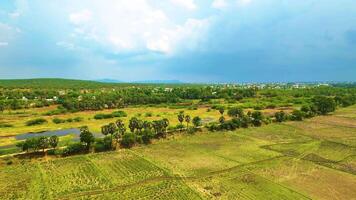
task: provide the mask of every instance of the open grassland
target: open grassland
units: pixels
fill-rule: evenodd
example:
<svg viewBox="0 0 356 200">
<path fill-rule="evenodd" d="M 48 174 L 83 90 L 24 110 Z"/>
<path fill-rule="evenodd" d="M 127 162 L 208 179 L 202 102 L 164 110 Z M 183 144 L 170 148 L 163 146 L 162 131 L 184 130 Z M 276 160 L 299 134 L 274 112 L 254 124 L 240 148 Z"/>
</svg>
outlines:
<svg viewBox="0 0 356 200">
<path fill-rule="evenodd" d="M 5 112 L 0 115 L 0 123 L 12 124 L 12 127 L 8 127 L 0 128 L 0 136 L 14 136 L 18 134 L 33 132 L 39 132 L 43 131 L 73 128 L 77 128 L 86 124 L 93 132 L 100 132 L 101 126 L 113 122 L 118 118 L 95 120 L 94 117 L 97 113 L 109 114 L 118 109 L 110 109 L 99 111 L 87 111 L 72 113 L 68 113 L 51 116 L 44 115 L 49 111 L 57 109 L 53 105 L 52 107 L 31 109 L 27 109 L 23 111 L 13 112 L 11 113 Z M 208 112 L 208 108 L 204 107 L 197 108 L 196 110 L 180 109 L 165 107 L 128 107 L 121 110 L 127 113 L 127 117 L 120 118 L 127 124 L 131 117 L 138 117 L 141 119 L 151 121 L 166 118 L 171 122 L 170 126 L 175 126 L 178 122 L 177 115 L 180 111 L 184 111 L 187 115 L 194 116 L 200 116 L 203 120 L 205 122 L 217 121 L 220 115 L 217 110 L 212 110 Z M 67 123 L 56 124 L 51 121 L 55 118 L 66 119 L 71 118 L 75 118 L 80 117 L 84 121 Z M 26 126 L 25 122 L 31 120 L 41 118 L 46 119 L 49 123 L 33 126 Z"/>
<path fill-rule="evenodd" d="M 352 117 L 356 112 L 356 106 L 338 110 L 334 115 L 318 117 L 302 122 L 289 122 L 281 124 L 274 124 L 257 128 L 242 129 L 232 132 L 199 132 L 194 135 L 189 135 L 184 132 L 159 140 L 148 146 L 139 146 L 129 150 L 120 150 L 115 152 L 83 155 L 57 159 L 47 158 L 40 160 L 24 161 L 11 158 L 15 163 L 7 164 L 3 159 L 0 165 L 0 199 L 356 199 L 356 120 Z"/>
</svg>

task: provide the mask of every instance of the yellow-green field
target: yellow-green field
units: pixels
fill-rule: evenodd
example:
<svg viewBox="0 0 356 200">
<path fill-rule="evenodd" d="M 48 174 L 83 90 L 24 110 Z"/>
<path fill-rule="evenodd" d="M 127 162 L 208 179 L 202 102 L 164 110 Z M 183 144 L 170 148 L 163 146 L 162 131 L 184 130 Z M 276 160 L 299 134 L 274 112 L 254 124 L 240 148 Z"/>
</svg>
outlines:
<svg viewBox="0 0 356 200">
<path fill-rule="evenodd" d="M 54 158 L 48 157 L 35 160 L 18 160 L 14 158 L 2 158 L 0 166 L 0 199 L 274 199 L 356 199 L 356 117 L 356 106 L 339 110 L 331 116 L 321 116 L 302 122 L 289 122 L 281 124 L 273 124 L 257 128 L 242 129 L 232 132 L 199 132 L 194 135 L 183 133 L 171 136 L 166 139 L 155 141 L 152 145 L 135 147 L 129 150 L 120 150 L 115 152 L 83 155 L 64 158 Z M 153 113 L 167 113 L 164 117 L 171 117 L 175 122 L 175 113 L 180 110 L 163 110 L 167 108 L 151 108 Z M 217 111 L 206 112 L 206 109 L 201 108 L 194 111 L 189 111 L 193 116 L 197 114 L 209 117 L 219 115 Z M 138 107 L 125 110 L 131 116 Z M 93 123 L 93 129 L 101 126 L 95 124 L 98 120 L 86 120 Z M 94 115 L 86 111 L 88 118 Z"/>
</svg>

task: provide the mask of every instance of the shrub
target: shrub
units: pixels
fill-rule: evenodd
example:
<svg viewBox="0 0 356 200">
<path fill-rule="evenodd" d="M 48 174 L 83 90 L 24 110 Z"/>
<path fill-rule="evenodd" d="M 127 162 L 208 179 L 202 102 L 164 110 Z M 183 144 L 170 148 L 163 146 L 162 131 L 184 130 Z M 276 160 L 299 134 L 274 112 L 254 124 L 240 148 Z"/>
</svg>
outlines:
<svg viewBox="0 0 356 200">
<path fill-rule="evenodd" d="M 148 113 L 145 113 L 145 117 L 152 117 L 154 115 L 150 112 L 146 112 Z"/>
<path fill-rule="evenodd" d="M 220 130 L 220 125 L 218 123 L 214 122 L 209 124 L 208 123 L 207 127 L 209 131 L 216 131 Z"/>
<path fill-rule="evenodd" d="M 47 123 L 47 120 L 42 118 L 40 118 L 36 119 L 30 120 L 26 122 L 26 126 L 30 126 L 39 125 L 46 123 Z"/>
<path fill-rule="evenodd" d="M 0 123 L 0 128 L 9 128 L 14 126 L 11 124 L 4 123 Z"/>
<path fill-rule="evenodd" d="M 122 146 L 126 148 L 130 148 L 135 144 L 136 140 L 136 135 L 133 133 L 125 133 L 122 138 L 121 143 Z"/>
<path fill-rule="evenodd" d="M 72 144 L 71 144 L 64 149 L 62 154 L 63 156 L 67 156 L 81 153 L 83 152 L 85 148 L 84 147 L 81 143 L 74 143 Z"/>
<path fill-rule="evenodd" d="M 283 122 L 287 120 L 287 116 L 285 112 L 283 111 L 279 111 L 281 112 L 277 112 L 274 114 L 276 122 Z"/>
<path fill-rule="evenodd" d="M 67 120 L 56 118 L 55 118 L 51 121 L 56 124 L 65 123 L 66 121 Z"/>
<path fill-rule="evenodd" d="M 127 113 L 123 111 L 114 111 L 112 114 L 113 117 L 127 117 Z"/>
<path fill-rule="evenodd" d="M 100 114 L 96 114 L 94 117 L 94 119 L 99 120 L 104 119 L 108 119 L 113 118 L 113 115 L 111 114 L 106 114 L 98 113 Z"/>
<path fill-rule="evenodd" d="M 83 118 L 81 117 L 77 117 L 73 118 L 74 123 L 75 122 L 79 122 L 83 121 Z"/>
<path fill-rule="evenodd" d="M 317 110 L 320 114 L 325 115 L 331 112 L 334 112 L 336 108 L 336 103 L 334 99 L 330 97 L 322 96 L 318 96 L 313 98 L 313 103 Z"/>
<path fill-rule="evenodd" d="M 110 136 L 107 136 L 103 138 L 97 138 L 95 143 L 94 148 L 95 152 L 101 152 L 111 150 L 111 143 L 112 141 Z"/>
<path fill-rule="evenodd" d="M 304 117 L 304 112 L 303 112 L 299 110 L 294 110 L 291 115 L 290 117 L 292 121 L 302 121 Z"/>
<path fill-rule="evenodd" d="M 154 136 L 153 132 L 149 130 L 144 130 L 142 134 L 142 142 L 145 144 L 150 144 L 152 139 Z"/>
<path fill-rule="evenodd" d="M 254 126 L 261 126 L 262 124 L 262 122 L 264 118 L 263 114 L 259 111 L 256 111 L 252 113 L 251 116 L 252 120 L 251 121 Z"/>
</svg>

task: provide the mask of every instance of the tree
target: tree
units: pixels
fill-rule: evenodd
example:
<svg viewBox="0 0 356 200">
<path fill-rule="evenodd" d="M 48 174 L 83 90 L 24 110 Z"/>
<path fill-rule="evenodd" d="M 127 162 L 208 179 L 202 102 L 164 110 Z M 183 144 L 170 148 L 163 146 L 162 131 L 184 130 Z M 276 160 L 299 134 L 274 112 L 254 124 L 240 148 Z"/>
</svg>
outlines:
<svg viewBox="0 0 356 200">
<path fill-rule="evenodd" d="M 151 130 L 152 128 L 152 123 L 148 121 L 144 121 L 143 124 L 143 129 L 146 130 Z"/>
<path fill-rule="evenodd" d="M 257 126 L 257 127 L 262 125 L 263 118 L 264 118 L 262 113 L 259 111 L 254 111 L 251 115 L 252 120 L 252 124 L 255 126 Z"/>
<path fill-rule="evenodd" d="M 95 137 L 94 136 L 89 130 L 87 126 L 84 126 L 80 128 L 80 142 L 85 144 L 87 151 L 91 150 L 90 149 L 91 144 L 95 141 Z"/>
<path fill-rule="evenodd" d="M 330 97 L 322 96 L 316 96 L 318 97 L 314 97 L 312 101 L 315 106 L 317 110 L 320 114 L 325 115 L 331 112 L 334 112 L 336 108 L 336 103 L 334 99 Z"/>
<path fill-rule="evenodd" d="M 44 152 L 47 147 L 48 149 L 49 143 L 48 138 L 44 136 L 40 136 L 42 137 L 39 137 L 38 142 L 38 148 L 42 149 L 43 151 Z"/>
<path fill-rule="evenodd" d="M 129 128 L 132 133 L 134 132 L 137 127 L 138 129 L 138 119 L 136 117 L 132 117 L 129 121 Z"/>
<path fill-rule="evenodd" d="M 219 122 L 221 125 L 225 123 L 225 118 L 226 117 L 222 116 L 219 118 Z"/>
<path fill-rule="evenodd" d="M 243 109 L 238 107 L 232 107 L 234 108 L 230 108 L 228 111 L 228 115 L 231 117 L 236 117 L 234 118 L 238 117 L 242 117 L 244 114 Z"/>
<path fill-rule="evenodd" d="M 167 118 L 163 118 L 165 119 L 162 119 L 162 125 L 165 131 L 165 133 L 167 133 L 167 129 L 169 125 L 169 120 Z"/>
<path fill-rule="evenodd" d="M 178 121 L 180 122 L 181 126 L 184 120 L 184 111 L 180 111 L 177 117 L 178 117 Z"/>
<path fill-rule="evenodd" d="M 274 114 L 276 121 L 277 122 L 283 122 L 287 120 L 287 117 L 285 112 L 283 111 L 279 111 L 281 112 L 277 112 Z"/>
<path fill-rule="evenodd" d="M 136 136 L 135 134 L 131 132 L 132 133 L 125 133 L 122 138 L 121 143 L 121 145 L 127 148 L 130 148 L 135 144 L 136 140 Z"/>
<path fill-rule="evenodd" d="M 118 132 L 121 136 L 125 134 L 124 133 L 126 132 L 126 130 L 125 126 L 122 120 L 120 119 L 116 121 L 116 125 L 118 129 Z"/>
<path fill-rule="evenodd" d="M 101 127 L 101 133 L 105 136 L 107 136 L 109 134 L 108 129 L 108 125 L 105 125 Z"/>
<path fill-rule="evenodd" d="M 187 124 L 187 129 L 188 131 L 190 120 L 191 122 L 191 117 L 188 115 L 185 116 L 185 121 Z"/>
<path fill-rule="evenodd" d="M 223 115 L 225 111 L 224 106 L 223 108 L 222 106 L 218 108 L 220 114 Z"/>
<path fill-rule="evenodd" d="M 58 145 L 59 140 L 58 136 L 54 135 L 50 137 L 49 140 L 49 144 L 54 150 Z"/>
<path fill-rule="evenodd" d="M 299 110 L 294 110 L 291 115 L 290 118 L 291 116 L 291 120 L 296 121 L 302 121 L 304 117 L 304 112 L 303 112 Z"/>
<path fill-rule="evenodd" d="M 22 141 L 17 143 L 16 146 L 20 148 L 21 148 L 22 151 L 24 151 L 28 152 L 29 148 L 30 149 L 28 141 L 26 140 L 27 141 Z"/>
<path fill-rule="evenodd" d="M 202 121 L 200 117 L 198 116 L 197 116 L 193 118 L 192 122 L 195 128 L 199 128 L 202 124 Z"/>
<path fill-rule="evenodd" d="M 0 101 L 0 112 L 2 113 L 5 109 L 5 103 L 2 101 Z"/>
</svg>

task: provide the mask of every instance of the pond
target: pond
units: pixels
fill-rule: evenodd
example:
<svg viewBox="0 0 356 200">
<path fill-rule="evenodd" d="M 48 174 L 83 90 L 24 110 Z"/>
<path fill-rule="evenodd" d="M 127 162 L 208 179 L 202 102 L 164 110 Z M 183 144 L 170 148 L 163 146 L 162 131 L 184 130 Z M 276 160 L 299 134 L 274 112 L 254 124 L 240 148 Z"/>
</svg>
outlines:
<svg viewBox="0 0 356 200">
<path fill-rule="evenodd" d="M 49 137 L 55 135 L 59 137 L 68 135 L 72 135 L 77 136 L 74 138 L 79 138 L 80 132 L 81 131 L 77 128 L 72 128 L 70 129 L 63 129 L 59 130 L 47 131 L 35 133 L 28 133 L 20 134 L 15 136 L 16 140 L 23 140 L 36 137 L 43 136 Z M 99 133 L 93 133 L 95 137 L 103 137 L 103 135 Z"/>
</svg>

